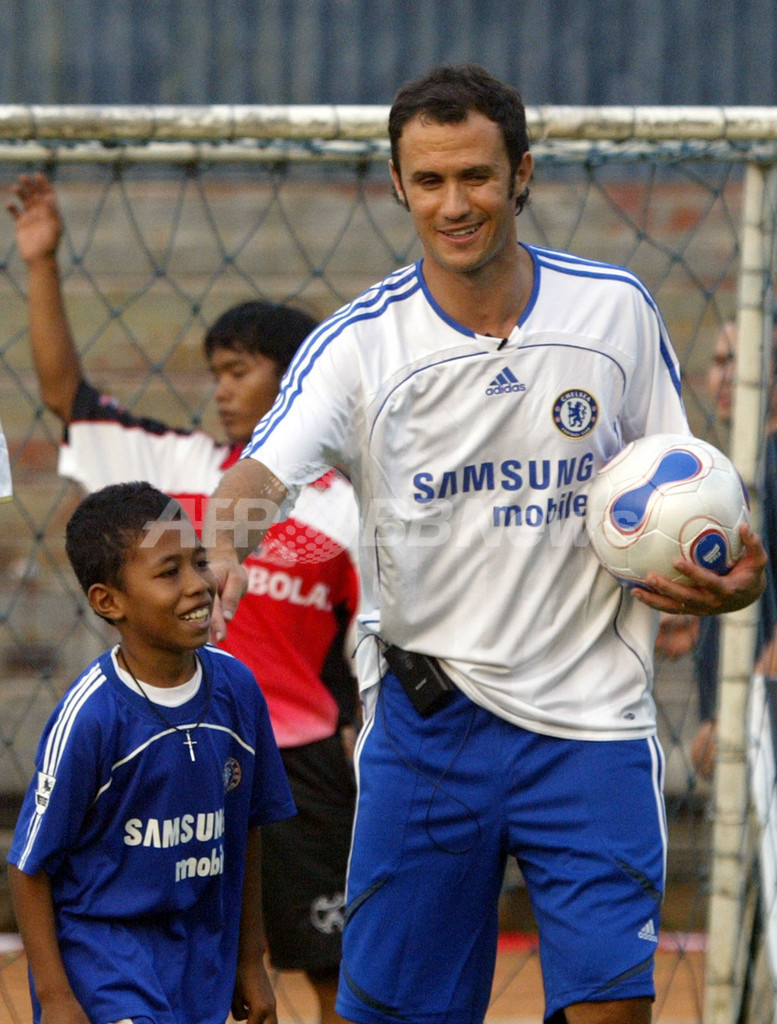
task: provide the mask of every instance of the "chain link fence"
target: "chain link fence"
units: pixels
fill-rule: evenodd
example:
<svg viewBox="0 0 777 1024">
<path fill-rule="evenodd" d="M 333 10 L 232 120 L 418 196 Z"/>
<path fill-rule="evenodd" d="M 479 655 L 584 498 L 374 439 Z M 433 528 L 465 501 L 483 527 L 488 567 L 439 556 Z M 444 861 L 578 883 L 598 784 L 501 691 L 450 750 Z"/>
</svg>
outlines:
<svg viewBox="0 0 777 1024">
<path fill-rule="evenodd" d="M 128 142 L 128 109 L 118 107 L 100 121 L 92 108 L 87 114 L 103 131 L 87 134 L 84 110 L 60 123 L 79 126 L 76 141 L 39 112 L 33 130 L 18 109 L 0 113 L 0 186 L 8 199 L 17 174 L 44 169 L 55 182 L 66 227 L 59 261 L 68 312 L 87 378 L 137 413 L 220 433 L 201 345 L 206 325 L 230 305 L 252 297 L 288 302 L 322 318 L 387 272 L 419 256 L 410 217 L 393 199 L 387 173 L 382 111 L 362 111 L 368 126 L 360 132 L 341 126 L 339 140 L 327 142 L 324 116 L 305 107 L 286 115 L 285 139 L 278 139 L 278 115 L 268 116 L 263 139 L 241 139 L 232 119 L 228 131 L 190 110 L 157 112 L 155 141 Z M 642 277 L 661 307 L 681 362 L 687 411 L 695 432 L 727 450 L 731 439 L 716 418 L 706 379 L 716 332 L 738 309 L 745 166 L 774 161 L 773 126 L 751 141 L 702 130 L 677 138 L 677 126 L 709 125 L 707 114 L 675 119 L 673 136 L 666 111 L 656 111 L 645 129 L 623 114 L 603 128 L 603 114 L 570 131 L 570 109 L 532 111 L 537 167 L 529 205 L 516 222 L 520 239 L 628 266 Z M 10 216 L 0 237 L 0 414 L 11 452 L 15 498 L 0 511 L 0 818 L 7 837 L 32 768 L 37 736 L 59 696 L 83 666 L 112 639 L 86 607 L 64 556 L 64 526 L 79 497 L 78 489 L 55 472 L 61 425 L 40 403 L 28 345 L 25 268 L 16 250 Z M 698 724 L 698 696 L 690 654 L 657 665 L 659 732 L 667 757 L 667 803 L 670 827 L 669 889 L 664 911 L 666 934 L 658 957 L 656 1022 L 703 1021 L 715 787 L 695 773 L 689 749 Z M 520 876 L 510 867 L 503 897 L 504 946 L 492 1004 L 492 1020 L 541 1019 L 541 996 L 536 1008 L 537 956 Z M 0 1021 L 27 1021 L 29 1010 L 9 993 L 10 965 L 0 973 Z M 289 1020 L 302 1020 L 289 993 L 279 979 L 279 1005 Z M 14 930 L 8 901 L 0 901 L 0 930 Z M 774 221 L 763 234 L 770 257 L 774 251 Z"/>
</svg>

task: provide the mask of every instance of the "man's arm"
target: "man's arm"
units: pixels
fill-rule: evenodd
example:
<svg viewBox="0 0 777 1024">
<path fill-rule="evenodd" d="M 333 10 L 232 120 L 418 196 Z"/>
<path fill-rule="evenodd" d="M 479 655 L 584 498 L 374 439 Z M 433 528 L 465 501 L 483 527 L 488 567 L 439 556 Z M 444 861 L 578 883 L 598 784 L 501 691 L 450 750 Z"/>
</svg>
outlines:
<svg viewBox="0 0 777 1024">
<path fill-rule="evenodd" d="M 89 1020 L 73 992 L 64 967 L 56 934 L 49 876 L 41 871 L 34 875 L 27 875 L 12 864 L 8 868 L 9 884 L 16 918 L 24 945 L 36 994 L 42 1009 L 42 1020 L 55 1021 L 59 1024 L 89 1024 Z"/>
<path fill-rule="evenodd" d="M 62 295 L 57 258 L 57 251 L 62 233 L 62 224 L 53 187 L 43 174 L 21 175 L 12 190 L 17 200 L 6 205 L 14 221 L 17 246 L 28 270 L 29 325 L 31 348 L 42 400 L 66 425 L 70 420 L 73 404 L 82 376 L 78 354 L 71 333 Z"/>
<path fill-rule="evenodd" d="M 239 601 L 246 589 L 246 575 L 241 563 L 260 543 L 265 533 L 277 516 L 278 508 L 288 493 L 285 485 L 263 464 L 250 457 L 239 461 L 226 472 L 208 504 L 203 533 L 211 567 L 217 578 L 222 609 L 214 611 L 213 637 L 217 641 L 222 640 L 226 632 L 226 623 L 233 617 Z"/>
</svg>

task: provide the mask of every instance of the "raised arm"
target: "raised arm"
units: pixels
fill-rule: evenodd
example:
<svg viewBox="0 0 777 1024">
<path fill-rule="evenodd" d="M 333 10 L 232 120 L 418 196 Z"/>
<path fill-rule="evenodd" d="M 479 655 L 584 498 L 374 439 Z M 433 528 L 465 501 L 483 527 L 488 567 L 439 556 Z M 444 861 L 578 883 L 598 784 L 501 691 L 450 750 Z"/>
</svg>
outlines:
<svg viewBox="0 0 777 1024">
<path fill-rule="evenodd" d="M 78 354 L 71 333 L 64 305 L 57 261 L 57 251 L 62 232 L 62 224 L 53 187 L 44 174 L 21 175 L 12 190 L 16 199 L 6 205 L 14 221 L 17 246 L 28 271 L 29 324 L 31 348 L 42 400 L 66 425 L 70 420 L 73 404 L 82 376 Z"/>
<path fill-rule="evenodd" d="M 51 1021 L 60 1024 L 89 1024 L 88 1018 L 73 992 L 64 967 L 55 930 L 54 913 L 49 878 L 43 871 L 29 876 L 10 863 L 8 870 L 10 889 L 15 913 L 31 972 L 36 995 L 41 1005 L 43 1021 Z"/>
<path fill-rule="evenodd" d="M 286 487 L 266 466 L 250 457 L 239 461 L 225 473 L 217 489 L 209 501 L 202 538 L 208 550 L 210 564 L 217 578 L 221 607 L 214 616 L 213 640 L 222 640 L 226 631 L 226 623 L 231 619 L 246 588 L 246 575 L 241 563 L 260 543 L 265 533 L 276 517 L 280 505 L 287 493 Z"/>
</svg>

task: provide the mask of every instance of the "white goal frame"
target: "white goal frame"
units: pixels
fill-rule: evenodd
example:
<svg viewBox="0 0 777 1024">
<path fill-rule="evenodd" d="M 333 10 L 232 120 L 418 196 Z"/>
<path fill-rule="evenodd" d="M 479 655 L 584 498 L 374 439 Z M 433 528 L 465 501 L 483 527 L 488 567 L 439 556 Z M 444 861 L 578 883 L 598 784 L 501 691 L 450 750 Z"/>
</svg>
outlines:
<svg viewBox="0 0 777 1024">
<path fill-rule="evenodd" d="M 726 159 L 746 162 L 737 314 L 739 340 L 735 411 L 730 452 L 752 495 L 755 528 L 760 521 L 759 446 L 764 420 L 775 280 L 775 207 L 777 203 L 777 107 L 584 107 L 528 106 L 527 118 L 534 151 L 550 150 L 583 159 L 595 145 L 598 152 L 675 155 L 718 150 Z M 78 106 L 0 105 L 0 163 L 148 162 L 312 160 L 341 159 L 349 154 L 364 160 L 386 160 L 388 153 L 386 130 L 389 107 L 319 106 Z M 714 787 L 713 865 L 709 908 L 705 1022 L 727 1024 L 739 1019 L 747 969 L 749 879 L 756 839 L 750 812 L 745 745 L 745 708 L 755 649 L 757 606 L 725 617 L 722 640 L 723 663 L 719 702 L 719 758 Z"/>
</svg>

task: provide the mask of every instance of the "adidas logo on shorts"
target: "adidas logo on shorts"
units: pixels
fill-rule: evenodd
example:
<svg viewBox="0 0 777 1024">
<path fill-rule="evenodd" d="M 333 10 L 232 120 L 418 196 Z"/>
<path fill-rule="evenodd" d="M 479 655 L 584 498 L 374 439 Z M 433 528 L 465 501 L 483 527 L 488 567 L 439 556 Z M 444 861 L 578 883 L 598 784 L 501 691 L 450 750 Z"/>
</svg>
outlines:
<svg viewBox="0 0 777 1024">
<path fill-rule="evenodd" d="M 638 937 L 651 942 L 658 943 L 658 937 L 657 937 L 652 919 L 649 919 L 638 933 Z"/>
<path fill-rule="evenodd" d="M 519 382 L 509 367 L 505 366 L 504 368 L 490 384 L 486 391 L 486 395 L 494 395 L 505 394 L 513 392 L 522 392 L 526 390 L 525 384 Z"/>
</svg>

